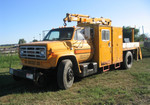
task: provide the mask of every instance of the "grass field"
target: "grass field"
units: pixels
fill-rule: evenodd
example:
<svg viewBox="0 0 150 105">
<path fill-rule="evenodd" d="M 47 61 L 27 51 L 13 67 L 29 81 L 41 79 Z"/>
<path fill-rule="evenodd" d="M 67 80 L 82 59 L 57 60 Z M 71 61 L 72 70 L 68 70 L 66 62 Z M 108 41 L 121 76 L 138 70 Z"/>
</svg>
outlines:
<svg viewBox="0 0 150 105">
<path fill-rule="evenodd" d="M 31 81 L 27 81 L 25 80 L 18 82 L 14 81 L 11 76 L 8 72 L 9 62 L 9 56 L 1 58 L 0 59 L 0 104 L 10 104 L 14 105 L 18 104 L 22 105 L 23 104 L 42 104 L 40 105 L 48 104 L 46 105 L 53 104 L 86 104 L 90 104 L 111 105 L 115 104 L 122 105 L 126 104 L 129 105 L 133 104 L 134 105 L 150 105 L 150 51 L 146 50 L 147 49 L 142 48 L 143 56 L 143 60 L 141 61 L 134 61 L 133 67 L 131 69 L 127 70 L 117 69 L 119 70 L 112 70 L 107 72 L 94 75 L 84 78 L 76 80 L 72 87 L 73 88 L 71 88 L 67 90 L 59 90 L 56 83 L 56 79 L 55 78 L 51 78 L 50 82 L 48 87 L 44 88 L 38 88 L 33 85 Z M 20 68 L 19 62 L 19 58 L 15 55 L 14 55 L 12 60 L 13 64 L 12 66 Z"/>
</svg>

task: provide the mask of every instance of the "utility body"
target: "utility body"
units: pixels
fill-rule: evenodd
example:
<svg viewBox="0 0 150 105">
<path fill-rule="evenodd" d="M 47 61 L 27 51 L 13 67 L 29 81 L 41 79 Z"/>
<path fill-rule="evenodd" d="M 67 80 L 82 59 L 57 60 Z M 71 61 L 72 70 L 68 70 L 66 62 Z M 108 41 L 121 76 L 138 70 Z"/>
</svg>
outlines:
<svg viewBox="0 0 150 105">
<path fill-rule="evenodd" d="M 142 56 L 139 42 L 134 42 L 134 29 L 132 29 L 132 42 L 123 43 L 123 31 L 122 27 L 115 27 L 111 26 L 111 20 L 103 18 L 91 18 L 87 15 L 73 14 L 67 14 L 64 19 L 64 27 L 54 29 L 50 30 L 43 40 L 44 41 L 38 42 L 34 42 L 32 43 L 19 45 L 19 56 L 21 60 L 23 66 L 21 70 L 17 70 L 10 67 L 10 74 L 12 74 L 15 80 L 20 80 L 21 78 L 25 78 L 30 79 L 40 86 L 46 84 L 47 78 L 52 71 L 56 71 L 57 82 L 59 87 L 62 89 L 67 89 L 71 87 L 74 81 L 74 77 L 84 77 L 98 72 L 101 70 L 104 72 L 109 70 L 112 64 L 115 68 L 123 67 L 124 69 L 128 69 L 132 67 L 133 57 L 137 60 L 142 58 Z M 66 22 L 71 22 L 73 21 L 77 21 L 77 27 L 66 27 Z"/>
</svg>

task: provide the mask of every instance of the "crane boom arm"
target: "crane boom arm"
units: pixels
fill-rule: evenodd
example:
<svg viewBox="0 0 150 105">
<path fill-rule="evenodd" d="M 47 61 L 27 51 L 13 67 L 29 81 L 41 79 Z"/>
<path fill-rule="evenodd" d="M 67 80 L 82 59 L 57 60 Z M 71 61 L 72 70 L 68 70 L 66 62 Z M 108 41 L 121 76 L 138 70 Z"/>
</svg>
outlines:
<svg viewBox="0 0 150 105">
<path fill-rule="evenodd" d="M 79 23 L 91 23 L 89 24 L 99 23 L 103 25 L 106 25 L 111 26 L 111 20 L 110 19 L 102 18 L 89 18 L 91 17 L 87 15 L 75 14 L 71 14 L 67 13 L 65 18 L 63 19 L 65 27 L 67 25 L 66 22 L 67 20 L 68 22 L 77 21 Z"/>
</svg>

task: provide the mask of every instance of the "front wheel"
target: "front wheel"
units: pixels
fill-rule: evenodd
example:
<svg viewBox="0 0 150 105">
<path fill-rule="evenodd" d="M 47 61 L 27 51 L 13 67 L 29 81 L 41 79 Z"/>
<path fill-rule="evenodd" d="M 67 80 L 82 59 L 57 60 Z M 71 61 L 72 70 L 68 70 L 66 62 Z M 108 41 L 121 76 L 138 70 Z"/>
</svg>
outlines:
<svg viewBox="0 0 150 105">
<path fill-rule="evenodd" d="M 132 51 L 128 51 L 127 53 L 126 51 L 123 61 L 123 68 L 126 69 L 130 69 L 132 66 L 133 60 L 133 56 L 131 52 Z"/>
<path fill-rule="evenodd" d="M 67 89 L 71 87 L 72 86 L 74 81 L 74 77 L 73 68 L 72 69 L 73 66 L 71 60 L 67 59 L 66 60 L 62 60 L 59 65 L 58 68 L 57 77 L 57 81 L 59 88 L 63 89 Z"/>
</svg>

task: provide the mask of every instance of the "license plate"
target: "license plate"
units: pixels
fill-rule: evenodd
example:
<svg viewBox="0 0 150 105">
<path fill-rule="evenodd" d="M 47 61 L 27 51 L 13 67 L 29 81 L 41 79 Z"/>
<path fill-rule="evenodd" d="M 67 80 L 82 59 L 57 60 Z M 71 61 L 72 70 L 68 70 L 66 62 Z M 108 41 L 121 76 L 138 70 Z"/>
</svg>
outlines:
<svg viewBox="0 0 150 105">
<path fill-rule="evenodd" d="M 11 75 L 12 73 L 13 75 L 13 69 L 11 67 L 9 71 Z"/>
<path fill-rule="evenodd" d="M 33 74 L 27 73 L 26 76 L 26 78 L 31 79 L 33 79 Z"/>
</svg>

